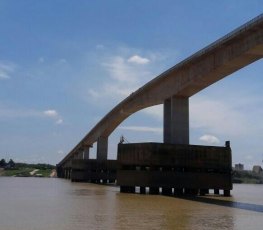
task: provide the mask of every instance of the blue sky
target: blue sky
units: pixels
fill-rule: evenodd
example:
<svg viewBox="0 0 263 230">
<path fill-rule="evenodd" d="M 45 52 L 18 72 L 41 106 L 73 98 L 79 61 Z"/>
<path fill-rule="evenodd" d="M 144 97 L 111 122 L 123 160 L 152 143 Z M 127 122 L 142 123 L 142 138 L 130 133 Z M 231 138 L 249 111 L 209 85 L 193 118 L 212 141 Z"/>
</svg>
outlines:
<svg viewBox="0 0 263 230">
<path fill-rule="evenodd" d="M 25 162 L 42 162 L 55 164 L 59 162 L 109 110 L 133 91 L 180 61 L 244 23 L 262 13 L 262 1 L 252 0 L 193 1 L 160 0 L 128 1 L 119 0 L 99 1 L 47 0 L 43 1 L 29 0 L 0 0 L 0 158 L 12 159 Z M 230 140 L 233 153 L 233 163 L 244 163 L 246 168 L 251 168 L 255 164 L 261 164 L 263 157 L 263 126 L 262 122 L 263 112 L 262 72 L 263 62 L 258 61 L 226 78 L 190 98 L 190 112 L 191 144 L 224 145 L 225 140 Z M 153 141 L 162 142 L 162 105 L 136 113 L 121 124 L 109 138 L 109 158 L 116 158 L 116 146 L 122 134 L 130 142 Z M 90 154 L 95 158 L 96 144 Z"/>
</svg>

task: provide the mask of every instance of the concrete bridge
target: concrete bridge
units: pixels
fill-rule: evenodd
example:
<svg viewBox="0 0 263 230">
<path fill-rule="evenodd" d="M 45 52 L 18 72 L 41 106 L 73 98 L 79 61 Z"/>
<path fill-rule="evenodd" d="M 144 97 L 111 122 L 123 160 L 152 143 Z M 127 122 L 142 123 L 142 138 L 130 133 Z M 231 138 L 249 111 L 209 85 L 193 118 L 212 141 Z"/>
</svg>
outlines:
<svg viewBox="0 0 263 230">
<path fill-rule="evenodd" d="M 68 154 L 58 165 L 60 167 L 70 166 L 73 159 L 89 159 L 89 148 L 97 141 L 97 161 L 107 161 L 108 139 L 109 135 L 116 129 L 121 122 L 134 113 L 142 109 L 159 104 L 164 104 L 163 142 L 169 144 L 182 144 L 189 145 L 189 97 L 238 70 L 262 58 L 263 56 L 263 13 L 245 24 L 179 63 L 158 76 L 134 92 L 109 112 Z"/>
</svg>

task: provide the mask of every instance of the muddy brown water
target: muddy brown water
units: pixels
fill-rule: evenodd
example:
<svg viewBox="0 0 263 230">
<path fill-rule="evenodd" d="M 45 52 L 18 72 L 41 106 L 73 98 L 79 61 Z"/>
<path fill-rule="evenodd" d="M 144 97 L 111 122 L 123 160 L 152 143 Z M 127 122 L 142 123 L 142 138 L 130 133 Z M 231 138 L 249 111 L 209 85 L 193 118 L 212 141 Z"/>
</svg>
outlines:
<svg viewBox="0 0 263 230">
<path fill-rule="evenodd" d="M 179 198 L 156 195 L 121 194 L 118 187 L 98 185 L 85 183 L 72 183 L 64 179 L 50 178 L 20 178 L 0 177 L 0 230 L 71 230 L 104 229 L 198 229 L 263 229 L 263 185 L 247 185 L 243 184 L 239 185 L 235 184 L 232 192 L 232 196 L 227 198 L 220 196 L 211 196 L 192 198 Z"/>
</svg>

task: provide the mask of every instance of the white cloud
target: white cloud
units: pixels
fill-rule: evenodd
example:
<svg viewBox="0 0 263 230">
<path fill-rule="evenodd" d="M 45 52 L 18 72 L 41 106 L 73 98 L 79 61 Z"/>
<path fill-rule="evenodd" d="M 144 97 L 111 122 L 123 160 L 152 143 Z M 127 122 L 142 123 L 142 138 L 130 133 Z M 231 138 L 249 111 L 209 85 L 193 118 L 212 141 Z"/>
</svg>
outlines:
<svg viewBox="0 0 263 230">
<path fill-rule="evenodd" d="M 212 135 L 208 134 L 202 136 L 198 139 L 209 144 L 219 144 L 220 142 L 220 140 L 216 137 Z"/>
<path fill-rule="evenodd" d="M 0 71 L 0 79 L 9 79 L 10 77 L 7 73 L 1 70 Z"/>
<path fill-rule="evenodd" d="M 111 100 L 112 101 L 118 100 L 119 101 L 124 98 L 128 96 L 142 85 L 148 81 L 152 78 L 152 74 L 148 71 L 148 67 L 140 66 L 136 65 L 135 67 L 132 63 L 126 61 L 125 57 L 119 56 L 112 56 L 102 63 L 102 66 L 106 71 L 109 77 L 109 79 L 104 80 L 102 85 L 99 85 L 100 88 L 92 89 L 87 90 L 90 97 L 96 100 L 107 98 L 107 101 Z"/>
<path fill-rule="evenodd" d="M 47 110 L 43 112 L 44 116 L 48 117 L 55 120 L 55 124 L 60 125 L 63 123 L 63 119 L 62 118 L 56 110 Z"/>
<path fill-rule="evenodd" d="M 0 119 L 8 119 L 27 118 L 49 118 L 56 121 L 54 122 L 57 124 L 61 124 L 63 123 L 63 119 L 56 110 L 52 110 L 40 111 L 32 109 L 16 108 L 9 108 L 5 106 L 1 105 L 0 106 Z"/>
<path fill-rule="evenodd" d="M 56 122 L 57 125 L 58 123 L 58 125 L 63 123 L 63 119 L 59 118 Z"/>
<path fill-rule="evenodd" d="M 54 117 L 52 118 L 58 117 L 58 114 L 56 110 L 47 110 L 43 112 L 45 116 L 50 117 Z"/>
<path fill-rule="evenodd" d="M 58 150 L 57 153 L 59 156 L 63 156 L 64 155 L 64 151 L 62 150 Z"/>
<path fill-rule="evenodd" d="M 92 89 L 89 89 L 88 92 L 91 97 L 95 98 L 99 98 L 100 96 L 100 94 L 96 91 Z"/>
<path fill-rule="evenodd" d="M 104 63 L 104 65 L 107 69 L 110 74 L 111 78 L 120 82 L 128 82 L 133 83 L 136 81 L 137 77 L 137 76 L 134 75 L 134 68 L 133 68 L 126 63 L 124 58 L 119 56 L 118 56 L 111 58 L 108 63 Z"/>
<path fill-rule="evenodd" d="M 119 129 L 132 131 L 143 132 L 148 132 L 159 133 L 163 132 L 163 129 L 161 128 L 152 127 L 140 126 L 121 126 L 117 128 Z"/>
<path fill-rule="evenodd" d="M 149 59 L 145 58 L 142 57 L 138 55 L 133 55 L 135 56 L 131 56 L 128 60 L 129 63 L 142 64 L 147 64 L 151 61 Z"/>
<path fill-rule="evenodd" d="M 9 79 L 11 78 L 11 74 L 15 71 L 15 65 L 11 63 L 5 63 L 0 61 L 0 80 Z"/>
<path fill-rule="evenodd" d="M 160 69 L 165 68 L 168 66 L 163 67 L 163 63 L 168 59 L 168 52 L 162 52 L 162 55 L 157 52 L 145 51 L 133 48 L 120 46 L 113 49 L 104 49 L 103 52 L 96 53 L 92 58 L 96 60 L 95 65 L 100 62 L 100 66 L 97 66 L 98 72 L 88 74 L 91 76 L 100 76 L 101 84 L 92 85 L 88 90 L 83 88 L 85 86 L 80 86 L 81 90 L 79 90 L 81 97 L 85 100 L 96 102 L 99 105 L 105 104 L 107 101 L 107 105 L 117 103 L 128 96 L 160 73 Z M 146 53 L 147 58 L 137 55 L 139 53 Z M 99 44 L 96 48 L 101 48 Z"/>
<path fill-rule="evenodd" d="M 141 111 L 144 113 L 151 116 L 152 117 L 158 120 L 162 120 L 163 118 L 163 105 L 157 105 L 155 106 L 149 107 Z"/>
<path fill-rule="evenodd" d="M 249 129 L 251 128 L 248 120 L 243 113 L 236 108 L 234 104 L 228 104 L 227 100 L 224 99 L 220 100 L 215 100 L 205 97 L 192 97 L 190 103 L 190 127 L 197 129 L 203 129 L 205 132 L 214 133 L 218 135 L 231 136 L 235 136 L 246 135 Z"/>
</svg>

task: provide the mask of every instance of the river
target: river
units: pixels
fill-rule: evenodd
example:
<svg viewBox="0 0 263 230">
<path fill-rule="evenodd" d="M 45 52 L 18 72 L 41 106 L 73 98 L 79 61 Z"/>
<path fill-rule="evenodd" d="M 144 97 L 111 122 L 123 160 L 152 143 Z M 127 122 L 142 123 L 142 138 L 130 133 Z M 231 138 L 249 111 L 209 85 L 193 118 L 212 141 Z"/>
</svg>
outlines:
<svg viewBox="0 0 263 230">
<path fill-rule="evenodd" d="M 85 183 L 72 183 L 68 180 L 53 178 L 20 178 L 0 177 L 0 230 L 54 230 L 127 229 L 182 229 L 186 230 L 193 229 L 197 230 L 214 229 L 246 229 L 263 229 L 263 185 L 255 185 L 235 184 L 231 197 L 215 197 L 210 195 L 206 197 L 188 198 L 179 198 L 156 195 L 121 194 L 118 187 L 98 185 Z"/>
</svg>

